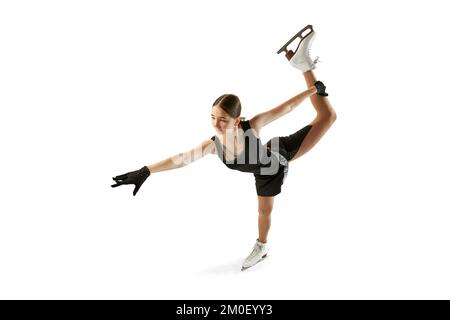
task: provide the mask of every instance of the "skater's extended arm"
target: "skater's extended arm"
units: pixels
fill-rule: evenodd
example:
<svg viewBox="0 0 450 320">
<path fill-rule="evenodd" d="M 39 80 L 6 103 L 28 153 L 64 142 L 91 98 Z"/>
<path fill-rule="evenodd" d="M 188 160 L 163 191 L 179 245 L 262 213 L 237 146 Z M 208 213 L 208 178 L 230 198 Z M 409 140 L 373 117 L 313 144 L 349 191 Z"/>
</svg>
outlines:
<svg viewBox="0 0 450 320">
<path fill-rule="evenodd" d="M 265 112 L 259 113 L 249 120 L 250 126 L 258 132 L 263 127 L 291 111 L 306 99 L 317 92 L 316 87 L 312 87 L 297 95 L 284 102 L 278 106 Z"/>
<path fill-rule="evenodd" d="M 214 147 L 214 142 L 210 139 L 202 142 L 201 144 L 194 148 L 185 152 L 179 153 L 173 156 L 148 166 L 149 170 L 153 173 L 162 171 L 175 169 L 183 167 L 191 163 L 200 159 L 206 155 L 211 153 Z"/>
<path fill-rule="evenodd" d="M 183 167 L 201 158 L 210 153 L 214 152 L 215 146 L 213 140 L 205 140 L 198 146 L 186 152 L 180 153 L 151 165 L 142 167 L 140 170 L 133 171 L 114 177 L 115 184 L 110 186 L 114 188 L 119 186 L 132 184 L 135 185 L 133 195 L 137 195 L 136 194 L 142 185 L 151 174 L 157 172 L 174 169 Z"/>
</svg>

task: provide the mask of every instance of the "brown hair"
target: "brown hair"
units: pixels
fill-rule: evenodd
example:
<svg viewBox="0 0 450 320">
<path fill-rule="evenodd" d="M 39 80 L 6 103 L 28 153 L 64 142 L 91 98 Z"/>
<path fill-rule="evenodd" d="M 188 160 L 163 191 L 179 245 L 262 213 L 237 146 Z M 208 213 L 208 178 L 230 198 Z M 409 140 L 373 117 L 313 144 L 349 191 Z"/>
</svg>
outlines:
<svg viewBox="0 0 450 320">
<path fill-rule="evenodd" d="M 213 104 L 213 106 L 218 106 L 226 112 L 230 117 L 235 118 L 239 117 L 241 121 L 245 121 L 245 117 L 240 117 L 240 116 L 241 112 L 241 104 L 239 99 L 236 95 L 232 94 L 225 94 L 216 99 L 216 100 Z"/>
</svg>

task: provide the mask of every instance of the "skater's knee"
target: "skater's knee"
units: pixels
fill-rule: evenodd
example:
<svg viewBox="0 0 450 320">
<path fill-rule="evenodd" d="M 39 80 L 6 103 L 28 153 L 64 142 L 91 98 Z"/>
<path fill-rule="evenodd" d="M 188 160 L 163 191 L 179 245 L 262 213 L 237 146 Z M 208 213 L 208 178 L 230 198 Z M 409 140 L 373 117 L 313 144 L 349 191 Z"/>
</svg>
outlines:
<svg viewBox="0 0 450 320">
<path fill-rule="evenodd" d="M 337 115 L 334 109 L 331 109 L 329 117 L 329 121 L 332 123 L 334 123 L 336 121 L 337 117 Z"/>
<path fill-rule="evenodd" d="M 258 196 L 258 211 L 260 215 L 269 215 L 271 214 L 274 202 L 274 197 L 268 197 Z"/>
<path fill-rule="evenodd" d="M 329 128 L 336 120 L 337 118 L 336 111 L 335 113 L 334 109 L 326 110 L 326 111 L 319 113 L 311 124 L 312 125 Z"/>
<path fill-rule="evenodd" d="M 325 122 L 331 124 L 335 121 L 336 121 L 337 117 L 335 110 L 331 108 L 328 109 L 320 113 L 317 118 L 321 120 L 319 121 Z"/>
<path fill-rule="evenodd" d="M 260 215 L 267 216 L 271 214 L 272 210 L 271 206 L 270 208 L 259 208 L 258 210 Z"/>
</svg>

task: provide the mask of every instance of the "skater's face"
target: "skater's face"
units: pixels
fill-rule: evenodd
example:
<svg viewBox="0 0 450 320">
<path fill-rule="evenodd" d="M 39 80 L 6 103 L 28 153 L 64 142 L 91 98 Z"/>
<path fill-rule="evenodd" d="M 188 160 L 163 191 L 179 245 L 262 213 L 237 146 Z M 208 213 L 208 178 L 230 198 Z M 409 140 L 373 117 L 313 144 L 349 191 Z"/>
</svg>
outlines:
<svg viewBox="0 0 450 320">
<path fill-rule="evenodd" d="M 239 118 L 233 118 L 228 115 L 224 110 L 217 106 L 213 106 L 212 108 L 211 117 L 211 123 L 214 128 L 218 134 L 224 134 L 229 130 L 234 130 L 235 126 L 239 123 Z"/>
</svg>

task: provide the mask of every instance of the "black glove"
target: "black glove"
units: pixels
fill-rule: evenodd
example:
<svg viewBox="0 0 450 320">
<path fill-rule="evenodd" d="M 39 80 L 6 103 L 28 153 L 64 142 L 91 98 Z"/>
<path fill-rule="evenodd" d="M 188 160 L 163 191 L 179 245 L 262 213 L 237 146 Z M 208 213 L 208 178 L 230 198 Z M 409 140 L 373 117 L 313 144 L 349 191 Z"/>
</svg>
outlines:
<svg viewBox="0 0 450 320">
<path fill-rule="evenodd" d="M 316 81 L 314 84 L 317 90 L 317 95 L 324 96 L 328 96 L 328 93 L 325 92 L 326 88 L 326 86 L 320 81 Z"/>
<path fill-rule="evenodd" d="M 140 170 L 129 172 L 125 174 L 117 176 L 112 178 L 116 183 L 117 184 L 111 185 L 112 188 L 123 185 L 134 184 L 135 186 L 133 193 L 133 196 L 135 196 L 141 186 L 150 175 L 151 173 L 147 166 L 143 166 Z"/>
</svg>

